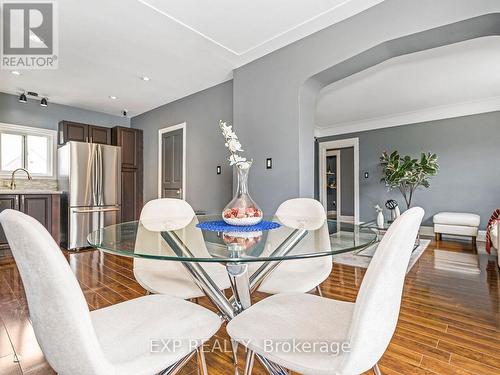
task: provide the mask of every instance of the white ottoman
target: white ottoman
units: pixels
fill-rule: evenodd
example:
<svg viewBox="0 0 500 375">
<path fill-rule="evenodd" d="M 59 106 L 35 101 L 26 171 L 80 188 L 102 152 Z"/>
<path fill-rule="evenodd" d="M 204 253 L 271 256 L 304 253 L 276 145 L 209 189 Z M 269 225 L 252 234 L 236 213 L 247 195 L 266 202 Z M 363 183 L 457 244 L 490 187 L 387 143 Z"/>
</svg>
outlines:
<svg viewBox="0 0 500 375">
<path fill-rule="evenodd" d="M 467 213 L 445 212 L 437 213 L 433 218 L 435 235 L 437 241 L 441 240 L 441 235 L 446 234 L 466 236 L 472 237 L 473 244 L 475 244 L 480 222 L 480 216 L 475 214 Z"/>
</svg>

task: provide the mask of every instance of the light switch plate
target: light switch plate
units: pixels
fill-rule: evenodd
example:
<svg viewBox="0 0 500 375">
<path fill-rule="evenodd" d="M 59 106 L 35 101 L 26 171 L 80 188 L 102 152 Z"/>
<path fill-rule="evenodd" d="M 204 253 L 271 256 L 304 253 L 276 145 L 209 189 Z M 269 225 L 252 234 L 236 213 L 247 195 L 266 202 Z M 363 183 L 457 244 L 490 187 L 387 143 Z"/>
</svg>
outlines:
<svg viewBox="0 0 500 375">
<path fill-rule="evenodd" d="M 272 169 L 272 158 L 267 158 L 266 161 L 266 169 Z"/>
</svg>

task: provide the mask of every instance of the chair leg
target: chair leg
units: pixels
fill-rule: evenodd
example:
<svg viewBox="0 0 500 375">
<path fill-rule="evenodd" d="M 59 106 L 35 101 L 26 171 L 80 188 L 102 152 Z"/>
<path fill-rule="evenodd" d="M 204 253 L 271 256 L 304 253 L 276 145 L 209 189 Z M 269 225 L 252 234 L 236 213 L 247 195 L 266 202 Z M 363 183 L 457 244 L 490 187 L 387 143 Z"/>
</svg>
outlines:
<svg viewBox="0 0 500 375">
<path fill-rule="evenodd" d="M 323 297 L 322 291 L 320 286 L 319 284 L 316 288 L 317 294 L 321 297 Z"/>
<path fill-rule="evenodd" d="M 208 375 L 208 373 L 203 346 L 202 346 L 196 349 L 197 354 L 198 372 L 199 375 Z"/>
<path fill-rule="evenodd" d="M 245 366 L 244 375 L 251 375 L 253 368 L 255 353 L 252 351 L 248 349 L 247 350 L 246 362 Z"/>
<path fill-rule="evenodd" d="M 233 360 L 234 371 L 234 375 L 239 375 L 238 366 L 238 356 L 237 358 L 238 344 L 239 344 L 236 340 L 232 340 L 231 338 L 231 345 Z"/>
<path fill-rule="evenodd" d="M 382 375 L 382 374 L 378 365 L 378 363 L 373 367 L 373 371 L 375 375 Z"/>
<path fill-rule="evenodd" d="M 442 237 L 441 233 L 435 233 L 435 240 L 436 242 L 441 241 Z"/>
</svg>

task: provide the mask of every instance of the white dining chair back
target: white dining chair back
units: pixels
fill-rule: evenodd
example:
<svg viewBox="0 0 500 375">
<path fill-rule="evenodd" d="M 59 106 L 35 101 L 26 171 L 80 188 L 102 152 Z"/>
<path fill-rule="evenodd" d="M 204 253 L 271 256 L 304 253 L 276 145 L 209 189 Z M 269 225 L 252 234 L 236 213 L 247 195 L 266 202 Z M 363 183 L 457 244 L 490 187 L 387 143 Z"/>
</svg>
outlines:
<svg viewBox="0 0 500 375">
<path fill-rule="evenodd" d="M 182 200 L 169 198 L 150 200 L 142 209 L 136 238 L 135 251 L 152 255 L 158 254 L 176 256 L 175 252 L 163 238 L 161 232 L 169 230 L 175 230 L 180 239 L 196 257 L 210 257 L 202 233 L 196 226 L 198 220 L 192 207 L 186 202 Z M 138 258 L 134 258 L 133 269 L 135 277 L 139 284 L 150 293 L 168 295 L 184 299 L 194 299 L 204 296 L 204 292 L 197 286 L 190 275 L 181 262 L 177 261 Z M 217 263 L 207 263 L 202 266 L 222 290 L 228 288 L 230 284 L 225 268 Z"/>
<path fill-rule="evenodd" d="M 308 235 L 296 246 L 295 251 L 300 250 L 311 252 L 315 250 L 319 252 L 323 252 L 331 250 L 329 234 L 325 209 L 319 201 L 308 198 L 295 198 L 283 202 L 278 208 L 275 215 L 278 220 L 289 228 L 300 229 L 306 229 L 310 231 Z M 331 265 L 332 257 L 321 257 Z"/>
<path fill-rule="evenodd" d="M 8 209 L 0 213 L 0 222 L 3 227 L 23 283 L 29 308 L 30 317 L 37 340 L 48 362 L 60 374 L 91 374 L 104 375 L 115 371 L 102 352 L 92 324 L 89 310 L 81 289 L 69 265 L 61 251 L 47 230 L 35 219 L 17 211 Z"/>
<path fill-rule="evenodd" d="M 407 211 L 402 215 L 391 225 L 379 244 L 364 277 L 357 297 L 349 334 L 350 350 L 345 356 L 341 366 L 343 374 L 359 374 L 375 365 L 385 351 L 394 333 L 398 318 L 401 302 L 405 276 L 416 238 L 424 213 L 423 209 L 418 206 Z"/>
<path fill-rule="evenodd" d="M 297 253 L 324 252 L 331 250 L 330 240 L 325 210 L 321 203 L 316 200 L 308 198 L 295 198 L 283 202 L 276 211 L 275 218 L 285 226 L 269 232 L 267 241 L 270 246 L 266 246 L 265 253 L 270 255 L 275 249 L 275 245 L 281 243 L 292 233 L 293 229 L 306 229 L 311 231 L 294 247 L 290 254 Z M 308 292 L 315 289 L 321 294 L 320 284 L 330 276 L 332 268 L 332 256 L 324 256 L 308 259 L 288 260 L 281 263 L 263 282 L 259 287 L 259 291 L 271 294 L 294 292 Z M 260 264 L 250 265 L 253 272 Z"/>
<path fill-rule="evenodd" d="M 320 202 L 314 199 L 308 198 L 293 198 L 295 199 L 290 199 L 282 203 L 278 208 L 275 214 L 276 218 L 284 224 L 292 228 L 302 228 L 310 230 L 315 230 L 321 227 L 324 223 L 326 219 L 326 213 L 324 208 Z"/>
<path fill-rule="evenodd" d="M 190 205 L 183 200 L 166 198 L 154 200 L 147 203 L 141 213 L 136 236 L 135 251 L 143 254 L 154 255 L 165 255 L 176 257 L 176 254 L 162 236 L 162 231 L 175 231 L 178 236 L 195 256 L 204 257 L 208 257 L 209 255 L 202 233 L 196 226 L 199 221 Z M 175 266 L 185 272 L 184 268 L 180 263 L 166 262 L 148 259 L 138 258 L 134 258 L 134 263 L 139 264 L 167 266 Z"/>
<path fill-rule="evenodd" d="M 187 202 L 177 199 L 164 198 L 150 201 L 145 205 L 141 213 L 136 236 L 135 251 L 145 254 L 157 255 L 161 254 L 175 256 L 174 252 L 162 237 L 161 232 L 169 230 L 181 230 L 196 219 L 195 212 Z M 134 258 L 134 265 L 143 264 L 156 264 L 165 265 L 165 262 L 160 262 L 148 259 Z M 189 239 L 199 239 L 200 233 L 198 237 L 193 232 Z M 196 249 L 200 246 L 189 246 Z"/>
<path fill-rule="evenodd" d="M 195 213 L 191 206 L 184 200 L 169 198 L 162 198 L 149 201 L 143 207 L 140 216 L 140 220 L 147 230 L 155 231 L 176 230 L 184 227 L 189 224 L 191 220 L 195 217 Z"/>
</svg>

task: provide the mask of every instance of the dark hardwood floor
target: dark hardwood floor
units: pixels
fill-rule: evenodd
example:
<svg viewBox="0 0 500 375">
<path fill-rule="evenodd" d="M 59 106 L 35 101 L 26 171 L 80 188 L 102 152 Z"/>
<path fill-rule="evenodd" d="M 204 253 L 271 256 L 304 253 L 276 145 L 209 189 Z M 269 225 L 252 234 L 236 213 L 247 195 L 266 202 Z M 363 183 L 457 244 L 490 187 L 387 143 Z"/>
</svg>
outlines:
<svg viewBox="0 0 500 375">
<path fill-rule="evenodd" d="M 480 273 L 440 270 L 436 249 L 445 250 L 450 253 L 472 254 L 470 243 L 441 241 L 438 246 L 433 242 L 407 276 L 401 312 L 396 332 L 389 347 L 380 362 L 382 373 L 387 374 L 500 374 L 500 304 L 499 293 L 500 281 L 498 267 L 494 258 L 483 255 L 479 256 Z M 41 353 L 28 318 L 28 311 L 22 284 L 15 263 L 11 257 L 0 257 L 0 374 L 17 375 L 54 374 Z M 65 253 L 79 281 L 91 309 L 96 309 L 144 295 L 144 291 L 134 280 L 130 259 L 101 254 L 95 250 L 73 254 Z M 321 286 L 326 297 L 349 301 L 354 301 L 365 270 L 334 264 L 332 275 Z M 206 347 L 212 350 L 206 354 L 210 374 L 233 374 L 228 338 L 223 327 Z M 193 361 L 182 370 L 181 374 L 193 374 L 197 372 Z M 258 363 L 253 374 L 264 374 Z M 244 353 L 240 351 L 240 367 L 242 367 Z M 201 299 L 200 303 L 209 306 L 208 300 Z M 257 295 L 255 301 L 264 296 Z"/>
</svg>

